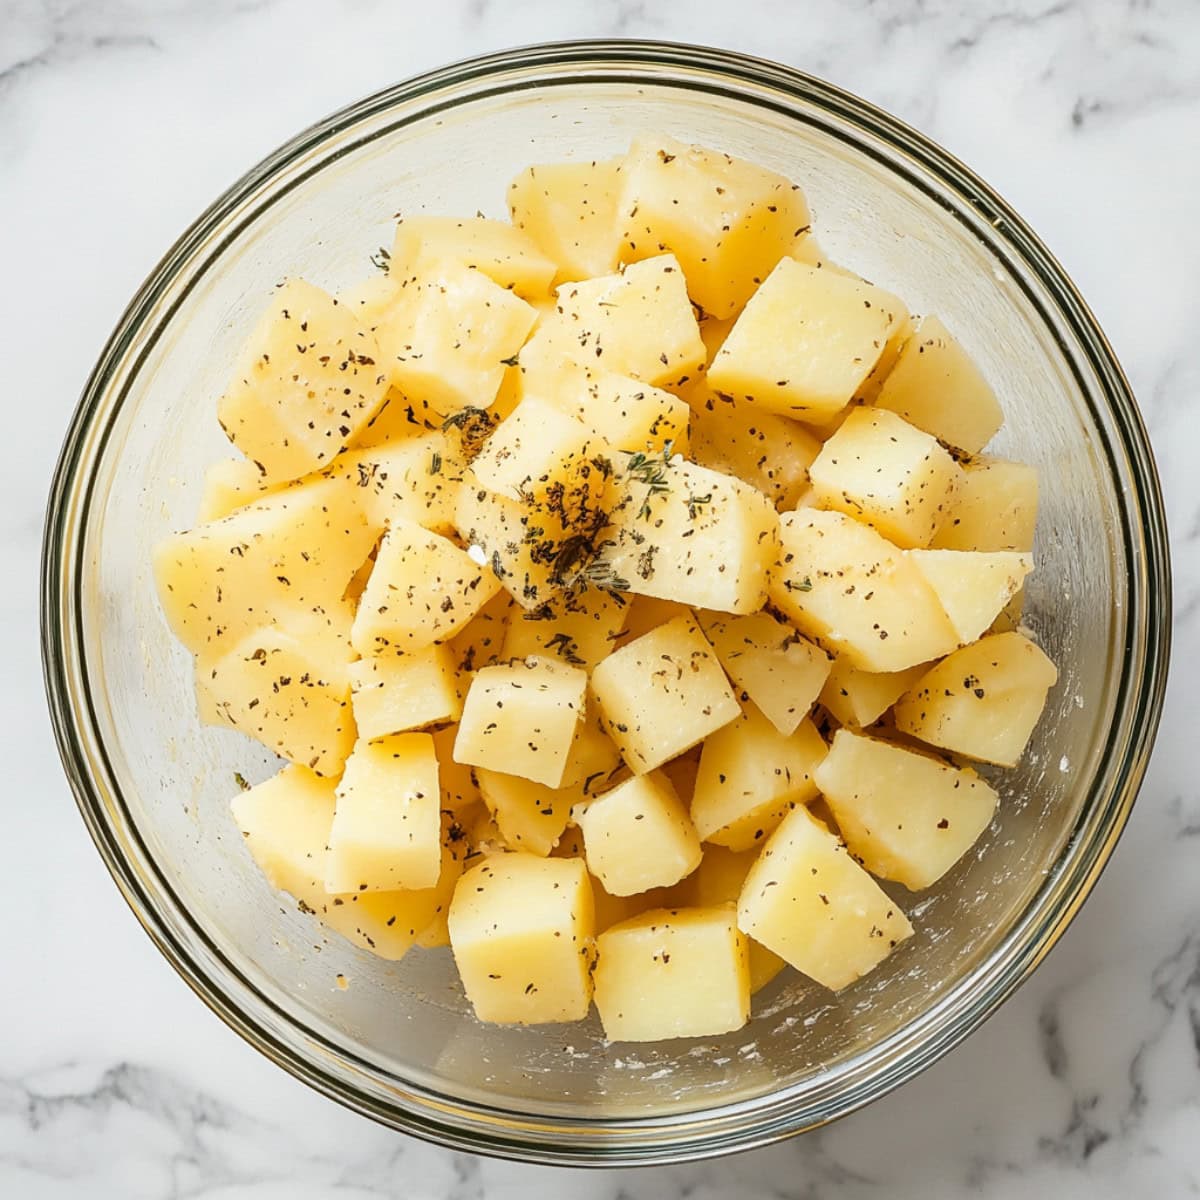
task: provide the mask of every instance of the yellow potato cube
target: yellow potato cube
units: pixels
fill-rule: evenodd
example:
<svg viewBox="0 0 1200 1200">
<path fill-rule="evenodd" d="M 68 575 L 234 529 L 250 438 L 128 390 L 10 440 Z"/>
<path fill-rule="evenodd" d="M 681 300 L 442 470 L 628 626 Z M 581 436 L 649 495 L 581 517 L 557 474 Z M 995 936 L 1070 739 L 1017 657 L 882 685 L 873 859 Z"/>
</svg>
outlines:
<svg viewBox="0 0 1200 1200">
<path fill-rule="evenodd" d="M 1043 709 L 1049 689 L 1058 681 L 1055 665 L 1038 646 L 1018 632 L 994 634 L 954 652 L 923 675 L 894 708 L 897 729 L 930 744 L 986 762 L 1011 767 L 1017 763 Z"/>
<path fill-rule="evenodd" d="M 995 394 L 969 355 L 936 316 L 925 316 L 902 349 L 873 402 L 880 408 L 889 410 L 942 441 L 969 454 L 977 454 L 1002 426 L 1004 416 Z"/>
<path fill-rule="evenodd" d="M 909 559 L 878 533 L 842 514 L 805 508 L 781 517 L 782 564 L 771 580 L 771 600 L 802 632 L 861 669 L 876 672 L 899 671 L 946 654 L 958 644 L 957 636 L 932 589 Z"/>
<path fill-rule="evenodd" d="M 862 406 L 852 410 L 837 432 L 830 437 L 808 470 L 819 507 L 845 513 L 866 523 L 897 545 L 905 547 L 926 547 L 948 515 L 961 472 L 951 456 L 932 438 L 891 413 Z"/>
<path fill-rule="evenodd" d="M 709 386 L 723 394 L 785 416 L 818 422 L 835 414 L 850 401 L 880 357 L 886 343 L 908 314 L 898 297 L 866 283 L 783 258 L 751 298 L 708 370 Z"/>
<path fill-rule="evenodd" d="M 830 657 L 818 647 L 805 639 L 792 627 L 766 612 L 740 616 L 704 614 L 699 616 L 701 627 L 730 678 L 784 737 L 792 734 L 811 710 L 831 669 Z"/>
<path fill-rule="evenodd" d="M 550 659 L 532 657 L 522 662 L 483 668 L 474 675 L 466 699 L 454 751 L 456 761 L 525 778 L 552 788 L 561 787 L 577 727 L 584 711 L 588 675 L 583 669 Z"/>
<path fill-rule="evenodd" d="M 420 733 L 403 733 L 371 741 L 359 741 L 347 760 L 338 789 L 325 869 L 325 888 L 330 894 L 429 888 L 437 883 L 441 865 L 441 826 L 438 764 L 431 736 Z"/>
<path fill-rule="evenodd" d="M 368 740 L 458 719 L 461 712 L 461 701 L 457 690 L 454 654 L 447 645 L 433 645 L 411 653 L 393 653 L 365 658 L 349 664 L 354 717 L 360 738 Z"/>
<path fill-rule="evenodd" d="M 372 257 L 378 268 L 369 276 L 338 292 L 337 297 L 338 304 L 353 314 L 367 329 L 374 330 L 382 316 L 399 298 L 401 289 L 398 280 L 382 268 L 390 268 L 390 262 L 382 256 L 388 252 L 381 246 L 380 253 Z"/>
<path fill-rule="evenodd" d="M 698 745 L 663 764 L 660 770 L 670 781 L 681 801 L 690 808 L 691 801 L 694 791 L 703 745 Z"/>
<path fill-rule="evenodd" d="M 559 265 L 555 282 L 585 279 L 610 273 L 617 269 L 620 233 L 616 215 L 623 159 L 531 165 L 514 179 L 508 188 L 508 205 L 514 227 L 530 236 L 542 251 Z"/>
<path fill-rule="evenodd" d="M 464 697 L 473 673 L 480 668 L 493 665 L 504 657 L 503 646 L 509 619 L 514 606 L 508 593 L 501 590 L 479 610 L 463 629 L 446 643 L 452 653 L 457 674 L 457 686 L 460 698 Z"/>
<path fill-rule="evenodd" d="M 449 913 L 450 944 L 467 995 L 480 1021 L 532 1024 L 577 1020 L 587 1015 L 592 993 L 591 969 L 595 955 L 593 897 L 585 866 L 580 859 L 543 858 L 519 853 L 494 856 L 464 873 L 455 890 Z"/>
<path fill-rule="evenodd" d="M 611 895 L 624 896 L 674 884 L 696 869 L 702 857 L 700 842 L 691 821 L 668 778 L 658 770 L 647 774 L 633 777 L 593 799 L 576 811 L 576 822 L 583 833 L 588 869 Z"/>
<path fill-rule="evenodd" d="M 544 254 L 529 235 L 509 223 L 480 217 L 458 218 L 422 214 L 401 219 L 398 223 L 389 266 L 390 273 L 399 279 L 418 274 L 424 269 L 448 260 L 477 270 L 503 288 L 525 298 L 546 296 L 557 269 L 555 262 Z"/>
<path fill-rule="evenodd" d="M 603 549 L 598 562 L 619 589 L 714 610 L 739 613 L 758 611 L 766 600 L 768 574 L 778 555 L 778 516 L 768 500 L 757 489 L 729 476 L 665 454 L 656 458 L 643 455 L 618 456 L 617 504 L 605 537 L 613 544 Z"/>
<path fill-rule="evenodd" d="M 355 316 L 326 292 L 301 280 L 291 280 L 276 290 L 271 305 L 250 336 L 239 357 L 232 382 L 218 404 L 219 421 L 232 442 L 270 480 L 282 482 L 304 474 L 326 462 L 348 445 L 384 402 L 388 379 L 376 338 Z"/>
<path fill-rule="evenodd" d="M 739 311 L 809 222 L 807 205 L 799 188 L 783 177 L 754 164 L 718 152 L 684 144 L 661 135 L 636 138 L 623 165 L 624 183 L 620 212 L 624 225 L 624 253 L 633 261 L 669 250 L 676 255 L 683 269 L 692 299 L 706 312 L 723 319 Z"/>
<path fill-rule="evenodd" d="M 677 617 L 691 615 L 691 610 L 687 605 L 670 600 L 638 595 L 630 597 L 629 612 L 624 628 L 617 642 L 617 646 L 622 646 Z"/>
<path fill-rule="evenodd" d="M 691 426 L 691 453 L 696 463 L 737 477 L 761 491 L 779 511 L 792 509 L 808 484 L 808 469 L 821 450 L 821 443 L 797 422 L 765 411 L 760 407 L 720 398 L 708 391 L 704 402 L 694 413 Z"/>
<path fill-rule="evenodd" d="M 913 929 L 905 914 L 848 852 L 844 844 L 802 806 L 792 810 L 772 836 L 746 878 L 738 904 L 738 926 L 804 974 L 835 992 L 843 989 L 878 965 Z"/>
<path fill-rule="evenodd" d="M 446 638 L 461 630 L 500 587 L 494 577 L 449 540 L 409 522 L 395 521 L 379 545 L 376 562 L 360 601 L 350 640 L 361 655 L 371 655 L 394 649 L 414 651 Z"/>
<path fill-rule="evenodd" d="M 933 589 L 957 634 L 959 642 L 965 644 L 977 640 L 990 626 L 1021 587 L 1024 579 L 1033 569 L 1032 555 L 1011 552 L 985 552 L 938 550 L 913 550 L 908 552 L 909 557 Z"/>
<path fill-rule="evenodd" d="M 820 702 L 839 724 L 862 728 L 872 724 L 925 673 L 928 665 L 923 663 L 898 672 L 867 672 L 855 667 L 846 657 L 834 657 L 829 675 L 820 693 Z"/>
<path fill-rule="evenodd" d="M 620 594 L 592 588 L 582 592 L 565 592 L 531 613 L 517 607 L 511 613 L 501 655 L 505 658 L 525 658 L 531 655 L 557 657 L 573 665 L 592 668 L 614 649 L 630 610 L 630 604 Z"/>
<path fill-rule="evenodd" d="M 551 788 L 521 777 L 477 767 L 474 772 L 480 792 L 506 844 L 514 849 L 545 857 L 557 844 L 567 826 L 573 804 L 584 797 L 580 787 Z"/>
<path fill-rule="evenodd" d="M 441 910 L 424 930 L 417 937 L 414 944 L 423 949 L 433 949 L 450 946 L 448 919 L 448 903 Z"/>
<path fill-rule="evenodd" d="M 816 780 L 851 854 L 874 875 L 899 882 L 913 891 L 924 890 L 942 877 L 974 844 L 992 820 L 999 798 L 993 789 L 972 770 L 960 770 L 930 756 L 843 729 L 835 734 L 830 752 L 817 771 Z"/>
<path fill-rule="evenodd" d="M 1027 553 L 1033 549 L 1038 503 L 1038 481 L 1035 469 L 1027 465 L 999 459 L 984 458 L 968 464 L 964 468 L 949 512 L 930 545 L 938 549 L 987 552 L 1012 551 Z"/>
<path fill-rule="evenodd" d="M 743 851 L 760 844 L 792 808 L 812 800 L 818 791 L 812 777 L 828 749 L 812 722 L 805 718 L 793 734 L 784 736 L 756 709 L 749 705 L 741 717 L 710 736 L 703 746 L 690 812 L 700 838 Z"/>
<path fill-rule="evenodd" d="M 280 756 L 327 776 L 338 775 L 355 741 L 355 728 L 350 702 L 349 647 L 336 639 L 309 634 L 296 636 L 280 627 L 266 627 L 248 633 L 227 651 L 199 668 L 206 695 L 205 716 L 254 738 Z"/>
<path fill-rule="evenodd" d="M 383 363 L 391 383 L 406 394 L 424 397 L 439 414 L 451 415 L 466 407 L 487 408 L 495 399 L 505 373 L 505 361 L 517 354 L 536 319 L 536 310 L 480 272 L 458 264 L 444 261 L 426 268 L 405 282 L 402 298 L 385 314 L 376 331 Z"/>
<path fill-rule="evenodd" d="M 681 615 L 615 651 L 594 669 L 591 682 L 607 731 L 634 773 L 643 774 L 679 755 L 740 715 L 741 709 L 713 651 L 693 619 Z"/>
<path fill-rule="evenodd" d="M 585 796 L 597 793 L 613 785 L 625 771 L 618 749 L 603 728 L 597 703 L 594 698 L 588 697 L 583 718 L 575 732 L 562 782 L 564 788 L 578 786 Z"/>
<path fill-rule="evenodd" d="M 453 756 L 453 749 L 457 734 L 457 725 L 446 725 L 431 732 L 438 765 L 438 773 L 443 814 L 449 814 L 460 824 L 482 805 L 482 797 L 471 765 L 458 763 Z"/>
<path fill-rule="evenodd" d="M 883 386 L 885 381 L 898 361 L 902 351 L 914 334 L 915 324 L 911 315 L 907 315 L 889 337 L 878 360 L 867 377 L 857 390 L 854 399 L 855 404 L 873 404 Z M 825 436 L 824 430 L 817 431 Z"/>
<path fill-rule="evenodd" d="M 749 1018 L 749 984 L 746 940 L 737 927 L 732 904 L 703 908 L 654 910 L 607 928 L 599 937 L 594 999 L 609 1041 L 654 1041 L 678 1037 L 709 1037 L 741 1028 Z"/>
<path fill-rule="evenodd" d="M 257 466 L 245 458 L 221 460 L 211 465 L 205 473 L 203 489 L 196 519 L 198 524 L 216 521 L 278 489 L 267 484 Z"/>
<path fill-rule="evenodd" d="M 809 227 L 800 231 L 788 251 L 788 256 L 803 264 L 816 269 L 821 269 L 857 280 L 861 280 L 862 276 L 832 260 Z"/>
</svg>

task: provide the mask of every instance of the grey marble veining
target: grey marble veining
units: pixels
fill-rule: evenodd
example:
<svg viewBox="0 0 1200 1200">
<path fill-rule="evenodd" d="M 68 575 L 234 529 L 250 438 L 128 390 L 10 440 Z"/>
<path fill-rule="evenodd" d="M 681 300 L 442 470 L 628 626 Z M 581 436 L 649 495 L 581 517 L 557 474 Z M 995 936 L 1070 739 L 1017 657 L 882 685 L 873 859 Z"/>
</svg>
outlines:
<svg viewBox="0 0 1200 1200">
<path fill-rule="evenodd" d="M 1200 788 L 1191 758 L 1200 703 L 1200 554 L 1200 362 L 1195 331 L 1200 327 L 1200 6 L 1193 0 L 1025 0 L 980 4 L 890 0 L 653 3 L 648 0 L 446 0 L 435 7 L 370 0 L 96 0 L 0 0 L 0 318 L 8 409 L 17 422 L 0 485 L 0 540 L 8 586 L 0 590 L 0 708 L 10 760 L 0 934 L 0 1197 L 199 1198 L 206 1200 L 364 1200 L 368 1197 L 654 1199 L 942 1197 L 1175 1197 L 1200 1191 Z M 1031 220 L 1089 297 L 1130 374 L 1157 452 L 1172 529 L 1176 581 L 1175 668 L 1159 745 L 1129 830 L 1084 912 L 1034 979 L 971 1040 L 899 1093 L 822 1133 L 720 1163 L 633 1173 L 554 1172 L 447 1153 L 375 1127 L 311 1093 L 245 1047 L 190 995 L 130 917 L 89 842 L 62 781 L 43 708 L 35 642 L 36 564 L 45 490 L 68 414 L 93 358 L 127 298 L 177 232 L 249 163 L 326 111 L 415 71 L 479 51 L 543 39 L 616 35 L 703 41 L 769 55 L 830 78 L 910 119 L 981 171 Z"/>
</svg>

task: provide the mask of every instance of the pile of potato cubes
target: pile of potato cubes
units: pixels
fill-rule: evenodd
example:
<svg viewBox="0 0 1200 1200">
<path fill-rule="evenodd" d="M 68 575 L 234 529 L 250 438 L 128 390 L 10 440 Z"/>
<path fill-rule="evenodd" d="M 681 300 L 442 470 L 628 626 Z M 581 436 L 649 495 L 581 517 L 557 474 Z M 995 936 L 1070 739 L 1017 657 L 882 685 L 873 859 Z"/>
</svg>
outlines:
<svg viewBox="0 0 1200 1200">
<path fill-rule="evenodd" d="M 789 965 L 830 990 L 851 986 L 914 932 L 899 898 L 940 880 L 992 822 L 998 794 L 966 761 L 1011 766 L 1019 759 L 1057 672 L 1018 623 L 1038 504 L 1034 471 L 981 453 L 1003 419 L 987 380 L 936 316 L 914 321 L 901 299 L 824 258 L 799 188 L 766 168 L 650 135 L 619 159 L 529 166 L 509 188 L 510 221 L 406 216 L 372 277 L 336 296 L 298 278 L 280 284 L 219 399 L 219 419 L 239 455 L 209 469 L 196 526 L 161 543 L 154 562 L 164 614 L 193 659 L 200 718 L 258 739 L 288 764 L 233 800 L 234 816 L 267 880 L 344 937 L 385 959 L 449 944 L 468 998 L 482 1021 L 532 1023 L 581 1020 L 594 1001 L 611 1040 L 719 1035 L 748 1021 L 752 995 Z"/>
</svg>

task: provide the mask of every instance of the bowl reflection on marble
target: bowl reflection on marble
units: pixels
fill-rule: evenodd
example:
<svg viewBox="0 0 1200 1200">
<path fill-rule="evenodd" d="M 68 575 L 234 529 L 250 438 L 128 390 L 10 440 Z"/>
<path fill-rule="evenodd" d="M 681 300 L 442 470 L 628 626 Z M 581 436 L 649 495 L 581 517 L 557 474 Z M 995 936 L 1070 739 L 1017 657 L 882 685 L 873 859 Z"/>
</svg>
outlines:
<svg viewBox="0 0 1200 1200">
<path fill-rule="evenodd" d="M 513 51 L 448 67 L 369 98 L 303 133 L 237 182 L 169 251 L 122 317 L 86 388 L 68 436 L 51 496 L 44 557 L 43 632 L 48 691 L 62 754 L 84 818 L 119 887 L 158 946 L 201 997 L 253 1045 L 318 1089 L 388 1124 L 454 1147 L 546 1162 L 643 1163 L 702 1157 L 765 1143 L 840 1116 L 913 1076 L 977 1026 L 1037 966 L 1078 908 L 1111 851 L 1132 806 L 1159 716 L 1169 637 L 1169 578 L 1162 507 L 1149 447 L 1130 391 L 1096 323 L 1060 267 L 1007 205 L 952 157 L 886 114 L 824 83 L 769 63 L 701 48 L 640 43 L 577 43 Z M 446 952 L 414 952 L 399 964 L 383 963 L 329 935 L 271 890 L 249 860 L 228 811 L 234 772 L 269 774 L 271 758 L 236 736 L 197 723 L 188 658 L 170 636 L 155 602 L 150 547 L 193 519 L 204 466 L 227 451 L 212 414 L 239 336 L 275 281 L 296 272 L 332 288 L 360 278 L 398 210 L 502 215 L 506 181 L 528 162 L 617 154 L 641 130 L 656 130 L 753 159 L 802 183 L 831 256 L 947 321 L 994 383 L 1008 418 L 995 450 L 1040 468 L 1043 500 L 1026 618 L 1062 672 L 1021 769 L 1003 775 L 1000 814 L 972 854 L 927 894 L 903 897 L 918 930 L 877 972 L 835 997 L 789 973 L 758 996 L 750 1025 L 724 1037 L 646 1045 L 606 1045 L 597 1023 L 527 1029 L 484 1027 L 472 1018 Z"/>
</svg>

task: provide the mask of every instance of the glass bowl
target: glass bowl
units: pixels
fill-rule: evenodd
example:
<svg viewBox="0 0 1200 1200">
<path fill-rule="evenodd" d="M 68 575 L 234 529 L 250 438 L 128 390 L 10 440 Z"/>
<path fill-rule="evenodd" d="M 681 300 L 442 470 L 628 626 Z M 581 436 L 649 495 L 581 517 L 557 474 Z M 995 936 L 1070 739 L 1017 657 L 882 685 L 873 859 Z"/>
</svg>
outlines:
<svg viewBox="0 0 1200 1200">
<path fill-rule="evenodd" d="M 84 819 L 120 889 L 159 948 L 210 1007 L 263 1053 L 324 1093 L 389 1125 L 452 1147 L 548 1163 L 629 1164 L 687 1160 L 764 1144 L 841 1116 L 908 1079 L 972 1031 L 1043 959 L 1091 889 L 1129 814 L 1157 726 L 1168 655 L 1170 592 L 1163 510 L 1150 449 L 1130 390 L 1099 328 L 1064 272 L 1007 204 L 947 153 L 885 113 L 827 84 L 768 62 L 691 46 L 592 41 L 511 51 L 447 67 L 366 99 L 303 133 L 239 180 L 170 249 L 123 315 L 82 394 L 52 486 L 44 547 L 42 628 L 48 693 L 62 756 Z M 725 1037 L 647 1045 L 606 1045 L 597 1023 L 531 1029 L 483 1027 L 471 1017 L 446 951 L 414 951 L 400 964 L 382 963 L 335 937 L 270 889 L 250 861 L 228 811 L 236 770 L 256 780 L 272 772 L 270 755 L 197 721 L 188 658 L 167 632 L 151 585 L 150 550 L 164 534 L 193 522 L 204 466 L 227 451 L 214 411 L 237 344 L 276 280 L 298 273 L 333 288 L 364 276 L 397 211 L 503 215 L 506 180 L 529 162 L 617 154 L 637 131 L 657 130 L 753 159 L 802 183 L 831 256 L 947 321 L 992 380 L 1008 416 L 995 449 L 1041 469 L 1042 503 L 1027 620 L 1062 672 L 1021 769 L 1003 776 L 1000 814 L 975 851 L 930 893 L 900 896 L 919 929 L 877 972 L 836 997 L 790 974 L 759 995 L 749 1026 Z"/>
</svg>

